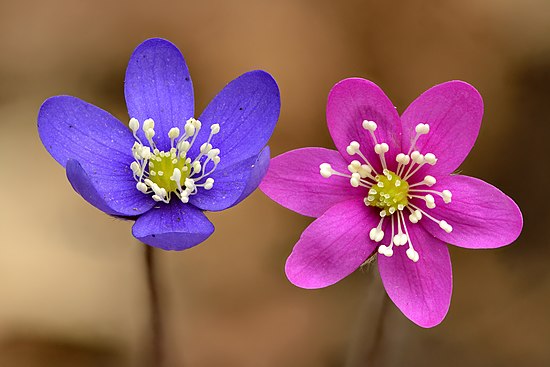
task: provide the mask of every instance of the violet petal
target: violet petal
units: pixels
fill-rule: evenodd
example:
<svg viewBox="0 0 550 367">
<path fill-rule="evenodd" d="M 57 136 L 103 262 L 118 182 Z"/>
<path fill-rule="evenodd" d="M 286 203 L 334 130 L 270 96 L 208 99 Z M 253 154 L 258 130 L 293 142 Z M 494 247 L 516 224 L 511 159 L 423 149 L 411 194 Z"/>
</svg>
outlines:
<svg viewBox="0 0 550 367">
<path fill-rule="evenodd" d="M 181 53 L 176 46 L 167 40 L 155 38 L 144 41 L 134 51 L 127 66 L 124 89 L 129 116 L 138 119 L 141 125 L 147 118 L 152 118 L 155 123 L 155 133 L 154 141 L 158 148 L 166 151 L 170 149 L 170 140 L 167 134 L 172 127 L 179 127 L 183 132 L 183 126 L 188 119 L 194 116 L 194 101 L 192 81 L 185 61 Z M 137 134 L 143 142 L 147 142 L 141 128 Z"/>
<path fill-rule="evenodd" d="M 214 184 L 211 190 L 200 188 L 195 195 L 190 196 L 190 203 L 202 210 L 215 211 L 220 211 L 228 208 L 234 205 L 245 196 L 251 193 L 251 186 L 258 185 L 254 180 L 256 167 L 258 160 L 262 155 L 262 153 L 256 155 L 235 163 L 231 166 L 219 167 L 208 177 L 214 179 Z M 261 161 L 261 167 L 265 166 L 265 162 Z M 266 159 L 264 155 L 262 159 Z"/>
<path fill-rule="evenodd" d="M 202 211 L 191 205 L 182 203 L 181 201 L 174 200 L 168 204 L 161 203 L 156 207 L 139 217 L 133 226 L 132 231 L 133 235 L 145 244 L 167 250 L 173 250 L 180 251 L 197 245 L 206 240 L 214 232 L 214 227 Z"/>
<path fill-rule="evenodd" d="M 244 74 L 232 81 L 213 99 L 199 118 L 202 124 L 201 129 L 197 137 L 197 143 L 189 151 L 188 156 L 194 157 L 199 154 L 200 145 L 207 140 L 210 133 L 210 127 L 214 124 L 220 124 L 220 131 L 211 140 L 212 147 L 220 149 L 220 155 L 221 161 L 218 168 L 223 169 L 249 157 L 257 155 L 264 148 L 272 134 L 280 112 L 280 97 L 278 87 L 272 76 L 262 70 L 255 70 Z"/>
<path fill-rule="evenodd" d="M 81 195 L 88 202 L 105 213 L 116 216 L 132 217 L 144 213 L 153 207 L 154 202 L 149 196 L 144 194 L 137 190 L 132 176 L 132 172 L 128 169 L 121 172 L 115 172 L 111 174 L 88 174 L 78 161 L 69 158 L 66 165 L 66 171 L 67 177 L 75 191 Z"/>
</svg>

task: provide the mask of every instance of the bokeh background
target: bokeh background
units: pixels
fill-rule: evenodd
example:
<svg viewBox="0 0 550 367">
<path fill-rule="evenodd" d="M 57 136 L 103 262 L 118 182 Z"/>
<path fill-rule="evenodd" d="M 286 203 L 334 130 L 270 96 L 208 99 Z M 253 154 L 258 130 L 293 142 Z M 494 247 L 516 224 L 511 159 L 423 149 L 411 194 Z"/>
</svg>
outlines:
<svg viewBox="0 0 550 367">
<path fill-rule="evenodd" d="M 549 178 L 548 143 L 550 136 L 550 1 L 541 0 L 294 1 L 140 1 L 1 0 L 0 5 L 0 189 L 2 193 L 0 263 L 0 366 L 149 366 L 150 328 L 144 270 L 144 249 L 130 234 L 131 223 L 109 218 L 83 201 L 71 188 L 63 171 L 41 146 L 36 129 L 36 115 L 41 102 L 51 95 L 68 94 L 84 98 L 127 122 L 123 91 L 124 72 L 131 51 L 146 38 L 160 36 L 175 42 L 185 55 L 193 78 L 198 112 L 230 79 L 257 67 L 271 72 L 278 81 L 282 97 L 282 114 L 270 144 L 274 155 L 303 146 L 332 146 L 323 115 L 330 86 L 345 77 L 358 76 L 373 80 L 386 91 L 400 111 L 429 86 L 452 79 L 466 80 L 478 88 L 487 106 L 478 143 L 461 168 L 465 174 L 484 178 L 515 198 L 526 219 L 523 234 L 513 246 L 487 252 L 453 248 L 454 292 L 450 313 L 440 326 L 427 331 L 412 324 L 384 299 L 379 282 L 368 267 L 326 290 L 306 291 L 293 287 L 283 276 L 284 261 L 309 220 L 278 206 L 258 191 L 236 208 L 211 216 L 217 230 L 203 245 L 180 253 L 155 252 L 162 284 L 162 312 L 166 330 L 165 349 L 169 366 L 212 367 L 467 366 L 550 366 Z"/>
</svg>

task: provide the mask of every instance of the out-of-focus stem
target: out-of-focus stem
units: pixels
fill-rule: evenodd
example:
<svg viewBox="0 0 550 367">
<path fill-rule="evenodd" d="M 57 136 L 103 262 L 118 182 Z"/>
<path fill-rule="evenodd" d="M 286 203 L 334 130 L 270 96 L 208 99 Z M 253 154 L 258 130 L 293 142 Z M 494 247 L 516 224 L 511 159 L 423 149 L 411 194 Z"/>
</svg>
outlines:
<svg viewBox="0 0 550 367">
<path fill-rule="evenodd" d="M 349 347 L 345 367 L 373 367 L 382 365 L 380 350 L 384 333 L 386 315 L 389 301 L 382 284 L 376 264 L 368 265 L 369 277 L 366 287 L 365 297 L 362 303 L 357 320 L 354 326 L 351 344 Z"/>
<path fill-rule="evenodd" d="M 154 367 L 164 367 L 165 363 L 164 359 L 163 340 L 163 326 L 161 314 L 159 295 L 159 289 L 154 256 L 154 248 L 145 244 L 145 255 L 147 283 L 149 292 L 150 306 L 150 320 L 152 332 L 151 333 L 151 352 L 150 365 Z"/>
</svg>

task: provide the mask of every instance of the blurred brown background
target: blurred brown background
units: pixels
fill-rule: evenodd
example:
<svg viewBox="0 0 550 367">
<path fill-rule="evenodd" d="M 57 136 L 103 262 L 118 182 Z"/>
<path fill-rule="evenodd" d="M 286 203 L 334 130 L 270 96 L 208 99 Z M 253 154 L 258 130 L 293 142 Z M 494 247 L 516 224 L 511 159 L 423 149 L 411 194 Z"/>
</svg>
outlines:
<svg viewBox="0 0 550 367">
<path fill-rule="evenodd" d="M 384 323 L 378 323 L 380 306 L 364 295 L 380 291 L 367 271 L 360 271 L 336 285 L 323 290 L 305 291 L 288 284 L 282 271 L 286 257 L 309 220 L 278 206 L 258 191 L 237 208 L 210 216 L 218 229 L 203 245 L 180 253 L 156 252 L 161 267 L 163 314 L 166 324 L 166 350 L 170 366 L 284 367 L 403 366 L 550 366 L 550 287 L 548 225 L 548 144 L 550 125 L 550 1 L 542 0 L 297 1 L 293 0 L 263 1 L 1 1 L 0 6 L 0 186 L 2 194 L 0 264 L 0 366 L 145 366 L 149 343 L 148 305 L 143 264 L 143 247 L 130 236 L 131 223 L 114 220 L 85 203 L 71 188 L 63 171 L 41 146 L 36 129 L 36 113 L 44 98 L 58 94 L 76 95 L 127 120 L 123 92 L 124 71 L 131 52 L 144 39 L 158 35 L 175 42 L 185 55 L 193 77 L 198 112 L 228 81 L 249 70 L 261 67 L 274 75 L 281 88 L 283 110 L 271 143 L 273 155 L 301 146 L 332 146 L 326 127 L 324 113 L 327 93 L 333 84 L 346 77 L 359 76 L 373 80 L 385 90 L 401 112 L 420 93 L 434 84 L 453 79 L 464 79 L 478 88 L 484 97 L 486 108 L 481 134 L 462 172 L 486 179 L 513 197 L 523 210 L 525 225 L 521 238 L 511 247 L 490 251 L 453 249 L 454 293 L 450 313 L 442 325 L 430 330 L 421 329 L 403 317 L 391 303 L 385 308 Z M 380 334 L 373 357 L 368 334 L 374 329 Z"/>
</svg>

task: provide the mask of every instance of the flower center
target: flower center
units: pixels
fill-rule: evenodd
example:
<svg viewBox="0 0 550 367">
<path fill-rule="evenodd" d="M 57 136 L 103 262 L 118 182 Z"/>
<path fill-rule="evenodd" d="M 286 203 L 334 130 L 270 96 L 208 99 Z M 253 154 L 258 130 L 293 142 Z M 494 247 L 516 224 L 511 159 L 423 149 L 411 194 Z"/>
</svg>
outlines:
<svg viewBox="0 0 550 367">
<path fill-rule="evenodd" d="M 184 126 L 185 133 L 180 136 L 180 128 L 174 127 L 168 131 L 171 144 L 170 151 L 161 151 L 157 148 L 153 138 L 155 134 L 153 119 L 148 119 L 143 122 L 142 129 L 149 145 L 145 146 L 137 135 L 140 125 L 138 119 L 132 118 L 129 125 L 136 140 L 131 150 L 135 159 L 130 166 L 136 181 L 136 188 L 144 194 L 152 194 L 153 200 L 168 203 L 174 193 L 184 204 L 188 202 L 190 196 L 196 194 L 199 188 L 210 190 L 214 184 L 214 179 L 209 177 L 215 170 L 220 161 L 220 150 L 212 147 L 211 138 L 220 131 L 220 125 L 212 124 L 209 138 L 200 148 L 200 154 L 193 159 L 187 156 L 190 149 L 193 145 L 202 126 L 201 122 L 193 118 L 189 119 Z"/>
<path fill-rule="evenodd" d="M 153 154 L 150 159 L 148 164 L 150 180 L 161 188 L 165 188 L 167 192 L 176 192 L 184 183 L 190 172 L 191 167 L 189 163 L 186 163 L 186 159 L 180 157 L 176 154 L 176 150 L 175 148 L 168 152 L 161 151 L 157 154 Z M 172 174 L 177 168 L 181 173 L 177 179 L 172 180 L 170 173 Z"/>
<path fill-rule="evenodd" d="M 409 184 L 394 172 L 384 169 L 383 174 L 379 174 L 375 176 L 376 185 L 373 185 L 364 201 L 367 206 L 374 206 L 382 209 L 381 213 L 392 214 L 399 210 L 403 210 L 408 204 L 408 196 Z"/>
<path fill-rule="evenodd" d="M 423 154 L 414 148 L 420 136 L 428 134 L 430 129 L 428 124 L 420 123 L 415 127 L 416 135 L 413 139 L 408 152 L 397 154 L 396 159 L 397 166 L 394 171 L 389 170 L 385 155 L 389 150 L 388 144 L 378 142 L 375 133 L 377 125 L 374 121 L 364 120 L 362 124 L 363 128 L 369 132 L 374 144 L 374 152 L 378 155 L 382 169 L 382 173 L 378 173 L 361 150 L 360 144 L 356 141 L 351 142 L 346 149 L 347 153 L 351 156 L 357 155 L 363 162 L 354 159 L 348 166 L 349 174 L 335 171 L 329 163 L 320 164 L 320 173 L 325 179 L 334 175 L 348 178 L 352 187 L 362 187 L 368 189 L 368 194 L 364 199 L 365 205 L 379 209 L 380 220 L 377 226 L 371 229 L 369 233 L 370 239 L 376 242 L 380 242 L 385 238 L 384 219 L 390 217 L 391 236 L 388 243 L 379 245 L 378 252 L 388 257 L 392 256 L 394 252 L 392 248 L 407 245 L 406 256 L 416 263 L 419 259 L 419 254 L 414 248 L 408 233 L 405 209 L 409 210 L 408 221 L 410 225 L 418 223 L 424 217 L 437 223 L 441 229 L 448 233 L 452 232 L 453 227 L 444 220 L 437 219 L 417 205 L 419 200 L 424 201 L 427 208 L 432 209 L 436 207 L 436 197 L 440 197 L 445 204 L 451 203 L 452 193 L 448 190 L 439 191 L 428 189 L 436 183 L 434 176 L 426 175 L 420 180 L 414 176 L 426 164 L 433 166 L 437 161 L 436 155 L 429 153 Z"/>
</svg>

